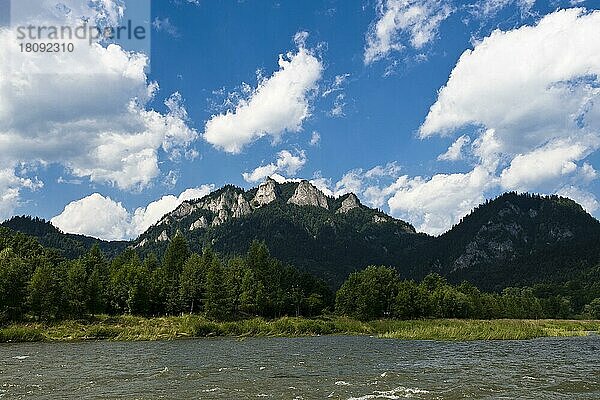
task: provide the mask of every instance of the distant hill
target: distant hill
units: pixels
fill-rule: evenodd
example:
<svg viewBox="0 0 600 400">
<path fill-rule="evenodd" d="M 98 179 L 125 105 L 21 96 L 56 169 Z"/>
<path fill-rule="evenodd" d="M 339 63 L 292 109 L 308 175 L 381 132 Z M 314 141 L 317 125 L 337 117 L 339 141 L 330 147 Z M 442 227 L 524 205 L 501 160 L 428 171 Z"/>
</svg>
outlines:
<svg viewBox="0 0 600 400">
<path fill-rule="evenodd" d="M 22 216 L 16 216 L 0 224 L 0 226 L 37 238 L 39 243 L 46 247 L 58 249 L 66 258 L 73 259 L 85 254 L 93 245 L 97 243 L 102 251 L 110 258 L 114 257 L 123 251 L 129 244 L 129 242 L 121 241 L 105 241 L 94 238 L 81 235 L 69 234 L 64 233 L 47 221 L 36 217 Z"/>
<path fill-rule="evenodd" d="M 596 265 L 600 260 L 600 222 L 587 213 L 580 205 L 569 199 L 557 196 L 543 196 L 510 192 L 479 206 L 449 231 L 434 240 L 425 250 L 414 256 L 418 268 L 410 273 L 419 276 L 435 270 L 453 281 L 468 280 L 485 289 L 498 289 L 512 285 L 525 285 L 541 282 L 563 282 L 577 276 L 588 267 Z"/>
</svg>

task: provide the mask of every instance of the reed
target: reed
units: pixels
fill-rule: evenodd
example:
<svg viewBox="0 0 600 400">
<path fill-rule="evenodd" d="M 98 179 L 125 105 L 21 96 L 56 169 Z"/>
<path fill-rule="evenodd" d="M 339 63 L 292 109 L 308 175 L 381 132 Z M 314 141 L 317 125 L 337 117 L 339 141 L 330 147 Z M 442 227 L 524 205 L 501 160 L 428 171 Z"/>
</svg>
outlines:
<svg viewBox="0 0 600 400">
<path fill-rule="evenodd" d="M 463 320 L 454 319 L 401 321 L 397 320 L 383 320 L 363 322 L 342 317 L 325 317 L 317 319 L 293 318 L 288 317 L 272 320 L 256 318 L 237 321 L 219 322 L 208 320 L 200 316 L 189 315 L 177 317 L 146 318 L 131 316 L 100 316 L 86 320 L 40 323 L 16 324 L 0 328 L 0 342 L 69 341 L 100 340 L 130 341 L 151 340 L 170 340 L 184 338 L 227 337 L 285 337 L 331 335 L 370 335 L 383 338 L 413 340 L 448 340 L 457 341 L 480 340 L 518 340 L 542 337 L 583 336 L 593 332 L 600 333 L 600 321 L 568 320 Z"/>
</svg>

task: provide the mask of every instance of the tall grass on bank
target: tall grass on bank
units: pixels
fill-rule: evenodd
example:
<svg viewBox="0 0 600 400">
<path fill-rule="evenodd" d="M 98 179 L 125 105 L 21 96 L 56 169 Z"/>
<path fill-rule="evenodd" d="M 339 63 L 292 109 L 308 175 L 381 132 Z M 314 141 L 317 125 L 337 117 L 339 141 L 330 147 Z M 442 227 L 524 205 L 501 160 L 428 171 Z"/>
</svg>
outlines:
<svg viewBox="0 0 600 400">
<path fill-rule="evenodd" d="M 415 320 L 411 321 L 385 320 L 363 322 L 346 318 L 325 318 L 321 319 L 287 318 L 272 320 L 266 320 L 259 318 L 228 322 L 219 322 L 211 321 L 199 316 L 166 317 L 160 318 L 145 318 L 130 316 L 111 317 L 101 316 L 89 320 L 67 321 L 44 324 L 40 323 L 18 324 L 0 328 L 0 342 L 73 341 L 96 340 L 133 341 L 152 340 L 170 340 L 182 338 L 225 337 L 286 337 L 328 335 L 369 335 L 385 338 L 412 340 L 513 340 L 563 336 L 583 336 L 591 332 L 600 333 L 600 321 L 560 320 Z"/>
</svg>

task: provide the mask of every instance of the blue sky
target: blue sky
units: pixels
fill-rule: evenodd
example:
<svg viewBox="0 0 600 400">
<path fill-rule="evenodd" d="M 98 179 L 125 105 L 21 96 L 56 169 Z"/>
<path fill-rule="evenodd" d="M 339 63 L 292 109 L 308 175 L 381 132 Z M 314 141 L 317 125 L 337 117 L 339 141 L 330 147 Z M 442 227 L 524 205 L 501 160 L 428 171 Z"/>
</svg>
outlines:
<svg viewBox="0 0 600 400">
<path fill-rule="evenodd" d="M 581 202 L 592 214 L 598 211 L 597 151 L 600 146 L 599 67 L 597 38 L 600 33 L 600 5 L 594 1 L 477 0 L 458 2 L 439 0 L 353 0 L 275 1 L 176 0 L 152 2 L 151 68 L 141 69 L 134 56 L 104 45 L 101 63 L 95 54 L 82 54 L 73 64 L 98 68 L 100 73 L 84 78 L 57 78 L 47 85 L 25 68 L 15 73 L 39 90 L 30 92 L 0 77 L 0 149 L 6 156 L 0 162 L 0 219 L 25 213 L 50 219 L 63 230 L 110 239 L 132 238 L 182 201 L 229 183 L 244 187 L 257 186 L 268 174 L 280 179 L 308 179 L 332 196 L 354 190 L 365 203 L 413 223 L 419 230 L 435 234 L 444 232 L 481 201 L 508 190 L 560 193 Z M 111 15 L 101 7 L 127 7 L 128 1 L 110 1 L 93 11 Z M 139 102 L 134 112 L 126 108 L 132 98 Z M 0 41 L 9 39 L 10 29 L 4 29 Z"/>
</svg>

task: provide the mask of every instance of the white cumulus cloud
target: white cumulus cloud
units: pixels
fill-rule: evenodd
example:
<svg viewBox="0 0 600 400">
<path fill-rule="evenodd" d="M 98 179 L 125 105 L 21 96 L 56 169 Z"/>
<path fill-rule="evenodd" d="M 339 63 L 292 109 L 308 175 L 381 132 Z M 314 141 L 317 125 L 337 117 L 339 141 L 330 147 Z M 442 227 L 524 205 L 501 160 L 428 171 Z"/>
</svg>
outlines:
<svg viewBox="0 0 600 400">
<path fill-rule="evenodd" d="M 37 178 L 31 179 L 17 176 L 12 168 L 7 168 L 5 169 L 0 169 L 0 221 L 1 221 L 11 216 L 14 209 L 19 205 L 20 195 L 20 191 L 23 189 L 36 190 L 44 185 Z"/>
<path fill-rule="evenodd" d="M 411 222 L 418 231 L 436 235 L 444 233 L 475 207 L 483 202 L 488 191 L 498 186 L 498 178 L 493 176 L 485 167 L 477 166 L 467 173 L 439 174 L 429 177 L 401 175 L 401 168 L 395 161 L 384 165 L 380 165 L 367 170 L 360 168 L 349 171 L 338 181 L 334 183 L 329 179 L 318 176 L 310 182 L 327 194 L 336 197 L 350 192 L 355 193 L 366 205 L 377 208 L 383 208 L 387 205 L 392 216 Z"/>
<path fill-rule="evenodd" d="M 311 94 L 317 89 L 317 85 L 322 75 L 323 67 L 322 63 L 311 50 L 305 47 L 306 34 L 296 34 L 296 41 L 299 50 L 279 56 L 279 69 L 270 77 L 261 79 L 256 88 L 251 88 L 249 97 L 240 100 L 232 108 L 221 114 L 214 115 L 207 121 L 203 136 L 206 141 L 218 148 L 230 153 L 239 153 L 247 145 L 264 136 L 271 136 L 276 142 L 286 132 L 297 132 L 301 130 L 304 122 L 310 115 L 310 108 Z"/>
<path fill-rule="evenodd" d="M 160 112 L 148 108 L 148 104 L 158 93 L 158 84 L 149 81 L 145 71 L 149 61 L 145 54 L 126 51 L 118 45 L 103 45 L 73 38 L 76 50 L 72 53 L 21 53 L 15 30 L 0 28 L 0 106 L 0 149 L 2 168 L 14 169 L 21 164 L 59 165 L 76 178 L 87 178 L 92 182 L 112 185 L 122 189 L 135 190 L 148 186 L 160 173 L 159 162 L 160 153 L 176 160 L 199 135 L 188 124 L 188 116 L 181 97 L 177 92 L 165 100 L 166 112 Z M 64 2 L 72 8 L 70 13 L 58 17 L 66 25 L 81 23 L 73 14 L 87 12 L 95 19 L 113 23 L 122 16 L 122 7 L 113 1 L 108 0 L 98 3 Z M 15 188 L 7 189 L 0 187 L 0 199 L 14 198 Z"/>
<path fill-rule="evenodd" d="M 400 177 L 393 185 L 394 195 L 387 201 L 393 215 L 411 222 L 418 231 L 436 235 L 440 234 L 446 231 L 474 208 L 485 200 L 484 192 L 492 186 L 494 179 L 485 168 L 477 167 L 467 173 L 445 174 L 435 175 L 429 179 L 418 177 L 411 178 L 407 176 Z"/>
<path fill-rule="evenodd" d="M 536 149 L 528 153 L 518 155 L 513 159 L 508 167 L 501 172 L 501 181 L 502 187 L 506 189 L 523 191 L 536 189 L 547 182 L 560 182 L 560 178 L 573 174 L 579 170 L 576 162 L 586 157 L 589 153 L 588 147 L 580 143 L 570 143 L 566 141 L 558 141 Z M 590 174 L 584 170 L 584 174 Z"/>
<path fill-rule="evenodd" d="M 421 138 L 438 134 L 449 134 L 460 128 L 471 125 L 493 129 L 505 152 L 519 153 L 545 143 L 555 137 L 566 137 L 584 132 L 587 128 L 598 127 L 599 121 L 589 120 L 598 112 L 595 100 L 599 94 L 597 86 L 600 69 L 600 42 L 593 39 L 600 33 L 600 11 L 587 13 L 580 9 L 570 9 L 555 12 L 546 16 L 536 26 L 526 26 L 506 32 L 497 30 L 470 50 L 465 51 L 454 68 L 446 85 L 440 90 L 437 100 L 432 106 L 420 130 Z"/>
<path fill-rule="evenodd" d="M 130 224 L 130 216 L 127 211 L 120 202 L 116 202 L 109 197 L 105 197 L 97 193 L 95 193 L 85 198 L 72 202 L 66 206 L 61 214 L 51 219 L 51 223 L 58 228 L 67 233 L 82 234 L 106 240 L 119 240 L 127 238 L 129 234 Z"/>
<path fill-rule="evenodd" d="M 569 193 L 587 193 L 583 187 L 596 178 L 597 172 L 585 159 L 600 147 L 600 42 L 594 39 L 600 35 L 600 12 L 574 8 L 550 13 L 531 26 L 524 26 L 508 31 L 497 30 L 462 54 L 420 128 L 420 138 L 436 135 L 448 136 L 459 130 L 473 129 L 475 138 L 470 148 L 478 163 L 470 174 L 451 175 L 454 181 L 461 181 L 468 175 L 470 183 L 475 171 L 487 171 L 491 183 L 487 186 L 468 184 L 465 191 L 473 189 L 472 194 L 503 190 L 536 191 L 551 194 L 569 189 Z M 436 219 L 426 213 L 422 213 L 423 228 L 433 232 L 442 229 L 444 218 Z M 440 159 L 452 159 L 469 150 L 459 138 Z M 454 210 L 466 210 L 460 197 L 447 196 L 457 202 L 456 206 L 446 201 L 451 218 L 447 218 L 446 229 L 456 220 Z M 392 198 L 389 203 L 393 211 L 406 212 L 407 204 L 402 207 Z M 585 196 L 577 196 L 592 210 L 594 202 Z M 429 196 L 425 192 L 413 190 L 416 195 Z M 503 7 L 505 2 L 497 1 L 494 7 Z M 430 182 L 449 179 L 440 177 Z M 404 215 L 416 214 L 416 209 Z M 526 8 L 530 2 L 521 4 Z M 443 206 L 438 212 L 444 214 Z"/>
</svg>

